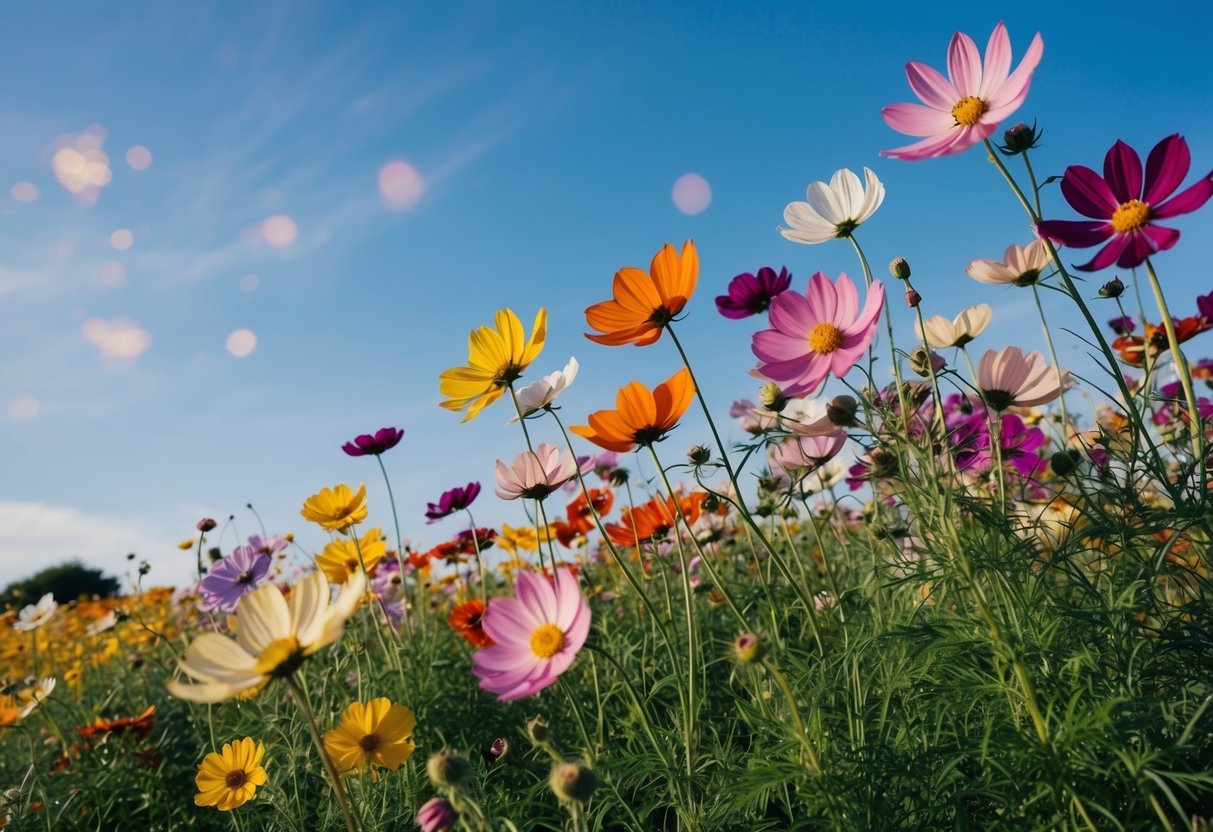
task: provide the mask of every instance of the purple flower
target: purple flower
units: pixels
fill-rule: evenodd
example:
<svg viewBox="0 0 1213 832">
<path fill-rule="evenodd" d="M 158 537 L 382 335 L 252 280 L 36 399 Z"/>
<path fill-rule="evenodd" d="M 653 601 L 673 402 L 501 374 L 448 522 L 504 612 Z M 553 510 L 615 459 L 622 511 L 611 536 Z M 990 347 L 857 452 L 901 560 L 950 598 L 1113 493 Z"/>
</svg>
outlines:
<svg viewBox="0 0 1213 832">
<path fill-rule="evenodd" d="M 1213 292 L 1203 296 L 1198 296 L 1196 302 L 1199 316 L 1205 318 L 1213 319 Z"/>
<path fill-rule="evenodd" d="M 1117 334 L 1122 336 L 1129 335 L 1135 331 L 1136 325 L 1133 319 L 1128 316 L 1122 316 L 1108 320 L 1108 326 Z"/>
<path fill-rule="evenodd" d="M 771 267 L 762 267 L 757 274 L 743 273 L 734 277 L 729 285 L 727 294 L 716 297 L 715 301 L 720 315 L 732 319 L 741 319 L 764 312 L 769 308 L 772 299 L 789 288 L 793 276 L 782 266 L 778 276 Z"/>
<path fill-rule="evenodd" d="M 437 503 L 428 503 L 425 515 L 429 524 L 442 519 L 458 511 L 466 509 L 474 502 L 481 490 L 481 485 L 477 482 L 470 482 L 466 487 L 455 487 L 444 492 Z"/>
<path fill-rule="evenodd" d="M 416 821 L 423 832 L 451 832 L 459 818 L 450 803 L 439 797 L 433 797 L 420 807 Z"/>
<path fill-rule="evenodd" d="M 208 611 L 219 609 L 225 612 L 233 612 L 240 598 L 255 588 L 258 582 L 266 575 L 271 563 L 270 555 L 259 552 L 251 546 L 241 546 L 236 548 L 230 556 L 222 560 L 212 568 L 209 575 L 201 582 L 200 591 L 203 608 Z"/>
<path fill-rule="evenodd" d="M 353 440 L 342 445 L 342 450 L 348 455 L 354 457 L 366 455 L 380 455 L 396 446 L 404 436 L 404 430 L 392 427 L 380 428 L 374 435 L 364 434 L 358 436 Z"/>
</svg>

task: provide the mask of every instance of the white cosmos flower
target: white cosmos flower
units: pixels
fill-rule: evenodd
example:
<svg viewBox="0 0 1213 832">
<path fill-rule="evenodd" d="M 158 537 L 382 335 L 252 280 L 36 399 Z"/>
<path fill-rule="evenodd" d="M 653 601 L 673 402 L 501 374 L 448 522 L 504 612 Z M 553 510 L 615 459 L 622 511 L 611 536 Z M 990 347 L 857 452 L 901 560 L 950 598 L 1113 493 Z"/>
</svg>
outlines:
<svg viewBox="0 0 1213 832">
<path fill-rule="evenodd" d="M 18 613 L 18 621 L 13 624 L 14 629 L 21 631 L 32 631 L 44 625 L 53 617 L 59 606 L 55 601 L 52 593 L 47 593 L 41 597 L 37 603 L 25 607 Z"/>
<path fill-rule="evenodd" d="M 1010 407 L 1029 407 L 1047 403 L 1059 397 L 1063 391 L 1072 385 L 1072 379 L 1068 370 L 1059 371 L 1048 365 L 1040 352 L 1035 351 L 1025 356 L 1019 348 L 1011 346 L 1000 350 L 989 350 L 981 356 L 977 370 L 977 383 L 987 404 L 996 411 L 1003 411 Z"/>
<path fill-rule="evenodd" d="M 366 577 L 360 570 L 343 585 L 335 600 L 331 599 L 330 586 L 323 572 L 313 571 L 293 585 L 288 601 L 276 585 L 267 584 L 241 597 L 236 608 L 235 640 L 213 632 L 203 633 L 191 643 L 178 663 L 180 670 L 195 681 L 172 680 L 168 684 L 169 693 L 178 698 L 196 702 L 213 703 L 239 696 L 245 698 L 253 696 L 272 679 L 290 676 L 306 657 L 337 641 L 343 634 L 346 622 L 358 608 L 366 591 Z"/>
<path fill-rule="evenodd" d="M 975 339 L 989 325 L 992 315 L 991 307 L 987 304 L 980 304 L 964 310 L 951 321 L 942 316 L 935 316 L 927 319 L 920 325 L 916 320 L 915 327 L 918 337 L 926 342 L 930 348 L 935 349 L 957 346 L 963 346 Z"/>
<path fill-rule="evenodd" d="M 850 461 L 835 457 L 808 474 L 799 484 L 800 491 L 807 496 L 823 492 L 842 482 L 845 478 L 848 472 Z"/>
<path fill-rule="evenodd" d="M 519 408 L 525 416 L 542 409 L 554 402 L 561 392 L 569 386 L 577 376 L 579 365 L 575 358 L 571 358 L 562 371 L 557 371 L 535 381 L 516 391 Z M 510 424 L 519 421 L 517 415 L 508 420 Z"/>
<path fill-rule="evenodd" d="M 983 259 L 973 260 L 966 269 L 966 273 L 972 278 L 982 283 L 999 285 L 1009 283 L 1018 286 L 1030 286 L 1038 281 L 1042 272 L 1048 265 L 1051 259 L 1044 241 L 1037 239 L 1023 247 L 1012 244 L 1006 248 L 1002 262 Z"/>
<path fill-rule="evenodd" d="M 828 418 L 826 405 L 819 399 L 800 399 L 790 399 L 779 415 L 779 427 L 803 437 L 823 436 L 834 432 L 838 428 Z"/>
<path fill-rule="evenodd" d="M 785 238 L 802 244 L 818 244 L 832 239 L 849 237 L 854 230 L 874 214 L 883 201 L 885 194 L 884 186 L 871 170 L 864 167 L 866 187 L 854 172 L 845 168 L 836 172 L 828 185 L 824 182 L 813 182 L 807 188 L 807 202 L 792 202 L 785 207 L 784 218 L 789 227 L 778 229 Z"/>
<path fill-rule="evenodd" d="M 94 636 L 113 628 L 117 623 L 117 617 L 114 611 L 110 610 L 87 627 L 85 632 L 86 636 Z"/>
<path fill-rule="evenodd" d="M 21 718 L 25 718 L 37 708 L 40 703 L 49 697 L 56 687 L 57 681 L 55 677 L 46 677 L 39 680 L 28 690 L 22 693 L 22 698 L 29 698 L 28 702 L 21 711 Z"/>
</svg>

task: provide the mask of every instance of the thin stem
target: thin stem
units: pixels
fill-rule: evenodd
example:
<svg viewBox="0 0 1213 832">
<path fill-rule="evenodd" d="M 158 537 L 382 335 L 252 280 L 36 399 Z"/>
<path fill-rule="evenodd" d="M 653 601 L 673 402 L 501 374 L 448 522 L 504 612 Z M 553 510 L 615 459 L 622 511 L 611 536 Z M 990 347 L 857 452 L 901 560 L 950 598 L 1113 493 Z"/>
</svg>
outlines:
<svg viewBox="0 0 1213 832">
<path fill-rule="evenodd" d="M 894 332 L 888 300 L 886 295 L 884 306 L 884 316 L 894 377 L 896 384 L 903 425 L 908 429 L 910 415 L 905 394 L 904 385 L 894 343 Z M 871 285 L 873 281 L 871 270 L 866 257 L 855 236 L 851 233 L 848 237 L 860 261 L 868 291 L 871 291 Z"/>
<path fill-rule="evenodd" d="M 1043 332 L 1050 358 L 1057 376 L 1059 388 L 1059 394 L 1058 401 L 1061 412 L 1063 425 L 1062 436 L 1063 444 L 1068 442 L 1069 436 L 1069 422 L 1065 400 L 1066 388 L 1063 371 L 1058 361 L 1051 333 L 1046 320 L 1037 285 L 1033 283 L 1031 287 L 1041 323 Z"/>
<path fill-rule="evenodd" d="M 286 680 L 293 693 L 299 706 L 305 717 L 313 740 L 335 793 L 348 832 L 357 832 L 357 828 L 345 788 L 335 767 L 327 752 L 306 691 L 294 677 L 290 676 Z"/>
<path fill-rule="evenodd" d="M 477 528 L 472 514 L 469 507 L 465 507 L 465 511 L 468 515 L 474 548 L 474 552 L 481 584 L 481 592 L 482 600 L 487 601 L 487 578 L 484 564 L 482 559 Z"/>
<path fill-rule="evenodd" d="M 784 675 L 771 661 L 764 659 L 762 663 L 782 693 L 789 708 L 796 736 L 805 752 L 812 772 L 819 777 L 822 773 L 822 769 L 814 749 L 806 733 L 793 690 Z"/>
<path fill-rule="evenodd" d="M 411 633 L 412 624 L 408 609 L 407 596 L 404 584 L 405 575 L 403 553 L 403 545 L 397 510 L 391 485 L 381 454 L 374 454 L 375 458 L 379 465 L 383 477 L 389 498 L 397 541 L 396 553 L 401 583 L 401 591 L 404 598 L 402 605 L 404 621 Z"/>
<path fill-rule="evenodd" d="M 1173 321 L 1158 279 L 1150 259 L 1146 258 L 1145 265 L 1151 288 L 1163 322 L 1176 371 L 1185 396 L 1188 408 L 1190 436 L 1194 461 L 1198 466 L 1203 458 L 1202 453 L 1201 419 L 1197 411 L 1196 398 L 1192 384 L 1191 375 L 1180 347 Z M 1148 350 L 1150 344 L 1146 343 L 1144 347 Z"/>
</svg>

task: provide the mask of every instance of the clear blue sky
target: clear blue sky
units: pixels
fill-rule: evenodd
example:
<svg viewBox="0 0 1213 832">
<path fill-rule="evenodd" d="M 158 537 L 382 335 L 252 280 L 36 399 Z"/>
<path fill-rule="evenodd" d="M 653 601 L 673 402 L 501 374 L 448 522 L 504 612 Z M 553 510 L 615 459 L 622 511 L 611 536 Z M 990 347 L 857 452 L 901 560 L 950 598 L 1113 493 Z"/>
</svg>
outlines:
<svg viewBox="0 0 1213 832">
<path fill-rule="evenodd" d="M 979 151 L 915 164 L 882 159 L 877 151 L 907 142 L 882 124 L 880 106 L 912 98 L 903 74 L 905 60 L 919 59 L 941 68 L 952 31 L 968 31 L 982 47 L 1004 11 L 1017 62 L 1033 33 L 1041 30 L 1046 48 L 1027 102 L 1012 120 L 1038 120 L 1046 135 L 1036 160 L 1043 176 L 1078 162 L 1096 167 L 1117 137 L 1143 151 L 1172 131 L 1188 137 L 1197 174 L 1213 168 L 1212 13 L 1199 4 L 1065 3 L 1041 5 L 767 3 L 472 4 L 168 3 L 14 5 L 0 31 L 0 71 L 8 80 L 0 109 L 0 583 L 72 554 L 119 572 L 129 550 L 149 559 L 160 582 L 185 579 L 192 559 L 173 548 L 200 516 L 237 514 L 242 534 L 256 529 L 243 504 L 254 502 L 272 531 L 294 530 L 310 549 L 324 539 L 297 515 L 302 499 L 323 485 L 367 481 L 374 522 L 391 524 L 376 466 L 340 452 L 341 441 L 388 424 L 406 428 L 405 441 L 388 456 L 407 536 L 427 545 L 458 529 L 458 520 L 427 528 L 420 519 L 425 501 L 471 478 L 484 482 L 480 520 L 519 522 L 522 514 L 491 495 L 492 463 L 523 448 L 502 402 L 468 425 L 438 406 L 437 373 L 465 360 L 467 331 L 507 304 L 528 321 L 541 304 L 551 309 L 550 339 L 531 375 L 554 371 L 575 354 L 583 373 L 563 401 L 567 422 L 612 403 L 615 389 L 632 378 L 655 384 L 677 368 L 672 346 L 606 349 L 584 340 L 583 307 L 607 297 L 615 268 L 646 263 L 662 242 L 695 237 L 703 260 L 700 287 L 681 330 L 722 421 L 732 398 L 755 395 L 749 337 L 759 322 L 722 320 L 711 302 L 737 272 L 787 264 L 800 289 L 813 271 L 859 273 L 846 243 L 799 247 L 776 234 L 784 205 L 840 167 L 873 167 L 889 194 L 860 237 L 879 272 L 893 255 L 909 257 L 929 314 L 948 314 L 983 300 L 995 306 L 995 323 L 977 346 L 1041 345 L 1029 293 L 979 285 L 962 274 L 967 261 L 1031 239 L 1025 217 Z M 1177 314 L 1190 313 L 1213 260 L 1212 209 L 1178 220 L 1184 239 L 1156 261 Z M 113 180 L 90 196 L 70 193 L 54 173 L 57 150 L 98 146 Z M 380 168 L 396 159 L 410 164 L 426 184 L 415 204 L 388 210 L 376 184 Z M 710 182 L 713 201 L 703 214 L 684 216 L 670 200 L 673 182 L 690 171 Z M 690 417 L 664 447 L 670 459 L 707 435 L 701 419 Z M 228 354 L 224 341 L 240 328 L 256 332 L 257 348 L 245 358 Z M 1080 341 L 1061 334 L 1062 362 L 1088 369 Z M 891 285 L 901 344 L 912 338 L 908 315 Z M 151 151 L 151 165 L 136 171 L 123 157 L 136 145 Z M 1073 217 L 1054 191 L 1045 214 Z M 1078 323 L 1071 309 L 1050 310 L 1060 326 Z"/>
</svg>

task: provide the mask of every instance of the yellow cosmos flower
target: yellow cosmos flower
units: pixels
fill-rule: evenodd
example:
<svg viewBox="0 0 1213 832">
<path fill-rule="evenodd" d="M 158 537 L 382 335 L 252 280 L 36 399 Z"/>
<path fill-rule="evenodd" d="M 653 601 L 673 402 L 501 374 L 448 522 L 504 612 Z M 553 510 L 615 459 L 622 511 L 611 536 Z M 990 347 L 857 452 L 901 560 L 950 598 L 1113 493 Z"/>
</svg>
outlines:
<svg viewBox="0 0 1213 832">
<path fill-rule="evenodd" d="M 357 492 L 353 492 L 348 485 L 341 484 L 331 488 L 325 488 L 306 499 L 301 514 L 304 518 L 319 525 L 326 530 L 342 530 L 365 519 L 367 515 L 365 484 L 361 484 Z"/>
<path fill-rule="evenodd" d="M 386 544 L 380 528 L 373 528 L 360 538 L 356 544 L 352 538 L 342 538 L 331 541 L 316 559 L 316 566 L 322 570 L 332 584 L 343 584 L 356 574 L 363 572 L 358 558 L 361 551 L 362 563 L 368 573 L 373 570 L 386 553 Z"/>
<path fill-rule="evenodd" d="M 509 385 L 519 378 L 527 367 L 541 352 L 546 338 L 547 309 L 541 308 L 537 313 L 530 338 L 526 337 L 520 320 L 511 309 L 505 308 L 496 313 L 494 327 L 482 326 L 472 330 L 469 336 L 469 356 L 467 365 L 450 369 L 440 374 L 440 392 L 448 398 L 440 403 L 442 407 L 454 411 L 468 409 L 462 421 L 466 422 L 478 415 L 481 410 L 501 397 Z"/>
<path fill-rule="evenodd" d="M 497 548 L 510 553 L 514 553 L 519 550 L 527 552 L 537 552 L 540 540 L 540 533 L 536 526 L 512 527 L 507 524 L 502 524 L 501 529 L 494 541 Z M 549 530 L 545 529 L 543 533 L 543 542 L 550 541 L 552 534 Z"/>
<path fill-rule="evenodd" d="M 194 548 L 196 541 L 192 538 L 187 538 L 178 542 L 177 546 L 180 550 L 185 551 L 191 550 Z"/>
<path fill-rule="evenodd" d="M 215 632 L 203 633 L 190 643 L 178 664 L 181 671 L 195 681 L 189 683 L 175 678 L 167 684 L 169 693 L 175 697 L 195 702 L 214 703 L 235 697 L 248 698 L 255 695 L 272 679 L 290 677 L 306 657 L 337 641 L 344 632 L 345 625 L 363 600 L 367 585 L 365 576 L 359 571 L 346 582 L 334 602 L 331 597 L 329 584 L 322 572 L 312 572 L 294 585 L 288 601 L 276 585 L 265 585 L 239 598 L 235 617 L 235 641 Z"/>
<path fill-rule="evenodd" d="M 194 798 L 196 806 L 213 806 L 222 811 L 231 811 L 254 797 L 257 787 L 267 783 L 266 771 L 262 765 L 265 750 L 264 745 L 247 737 L 232 743 L 224 743 L 221 752 L 210 752 L 201 763 L 195 782 L 199 791 Z"/>
<path fill-rule="evenodd" d="M 387 698 L 379 697 L 367 703 L 353 702 L 348 706 L 337 729 L 325 733 L 324 747 L 339 772 L 362 773 L 369 769 L 373 780 L 377 780 L 379 766 L 394 771 L 413 753 L 414 745 L 409 739 L 415 724 L 414 714 L 406 706 L 392 703 Z"/>
</svg>

